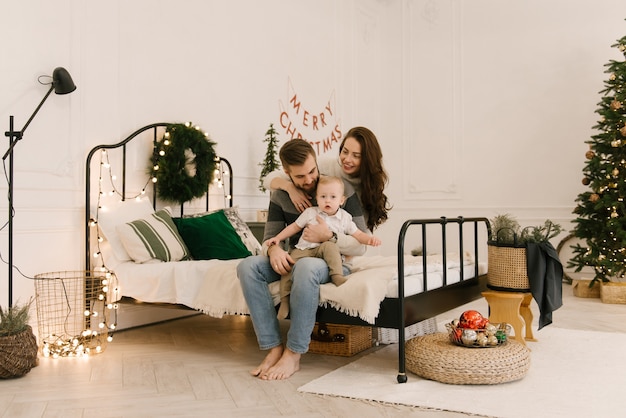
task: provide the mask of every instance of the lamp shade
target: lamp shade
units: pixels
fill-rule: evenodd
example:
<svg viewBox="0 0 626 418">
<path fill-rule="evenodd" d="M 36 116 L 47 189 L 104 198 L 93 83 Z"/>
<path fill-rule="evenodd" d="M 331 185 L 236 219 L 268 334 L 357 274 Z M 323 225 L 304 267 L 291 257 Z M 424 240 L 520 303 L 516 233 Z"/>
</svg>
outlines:
<svg viewBox="0 0 626 418">
<path fill-rule="evenodd" d="M 74 91 L 76 87 L 70 75 L 66 69 L 62 67 L 57 67 L 53 72 L 53 85 L 55 93 L 61 95 L 70 93 Z"/>
</svg>

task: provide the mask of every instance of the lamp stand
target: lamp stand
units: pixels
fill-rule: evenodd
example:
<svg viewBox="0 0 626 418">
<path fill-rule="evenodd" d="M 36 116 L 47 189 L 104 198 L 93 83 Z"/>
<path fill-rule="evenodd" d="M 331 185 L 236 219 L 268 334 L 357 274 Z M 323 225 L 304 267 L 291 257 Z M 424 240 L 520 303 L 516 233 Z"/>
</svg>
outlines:
<svg viewBox="0 0 626 418">
<path fill-rule="evenodd" d="M 4 134 L 9 137 L 10 147 L 3 159 L 5 159 L 8 153 L 9 162 L 8 185 L 8 307 L 12 308 L 13 280 L 13 171 L 13 150 L 14 146 L 21 137 L 21 132 L 14 132 L 14 116 L 10 116 L 9 131 Z"/>
<path fill-rule="evenodd" d="M 9 125 L 9 130 L 4 133 L 9 139 L 9 147 L 2 158 L 4 162 L 8 158 L 9 163 L 8 184 L 8 308 L 13 307 L 13 271 L 14 267 L 13 262 L 13 204 L 14 200 L 13 191 L 14 157 L 13 150 L 18 141 L 22 139 L 24 132 L 40 109 L 48 97 L 54 89 L 52 85 L 20 132 L 14 130 L 14 116 L 10 116 Z"/>
</svg>

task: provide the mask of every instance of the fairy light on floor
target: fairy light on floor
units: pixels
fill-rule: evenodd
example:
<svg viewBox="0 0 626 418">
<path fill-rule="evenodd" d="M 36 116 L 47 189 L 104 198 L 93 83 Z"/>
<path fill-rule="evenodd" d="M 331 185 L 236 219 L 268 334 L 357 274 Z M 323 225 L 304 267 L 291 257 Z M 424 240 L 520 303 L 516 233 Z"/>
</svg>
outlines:
<svg viewBox="0 0 626 418">
<path fill-rule="evenodd" d="M 117 304 L 112 301 L 117 299 L 117 280 L 114 274 L 100 268 L 94 271 L 85 272 L 81 271 L 75 272 L 70 271 L 47 273 L 35 276 L 35 287 L 37 298 L 38 329 L 42 355 L 53 358 L 82 356 L 101 353 L 112 339 L 112 333 L 116 327 L 115 321 L 109 320 L 117 316 L 111 312 L 117 310 Z"/>
</svg>

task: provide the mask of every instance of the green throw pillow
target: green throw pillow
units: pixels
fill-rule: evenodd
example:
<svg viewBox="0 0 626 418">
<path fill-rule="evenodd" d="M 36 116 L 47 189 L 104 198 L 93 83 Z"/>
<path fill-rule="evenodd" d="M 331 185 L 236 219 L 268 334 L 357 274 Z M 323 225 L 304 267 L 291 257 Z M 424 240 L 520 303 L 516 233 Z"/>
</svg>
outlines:
<svg viewBox="0 0 626 418">
<path fill-rule="evenodd" d="M 221 210 L 201 217 L 189 218 L 172 218 L 180 234 L 188 248 L 193 258 L 198 260 L 215 259 L 227 260 L 231 259 L 244 258 L 252 254 L 246 247 L 225 215 Z"/>
</svg>

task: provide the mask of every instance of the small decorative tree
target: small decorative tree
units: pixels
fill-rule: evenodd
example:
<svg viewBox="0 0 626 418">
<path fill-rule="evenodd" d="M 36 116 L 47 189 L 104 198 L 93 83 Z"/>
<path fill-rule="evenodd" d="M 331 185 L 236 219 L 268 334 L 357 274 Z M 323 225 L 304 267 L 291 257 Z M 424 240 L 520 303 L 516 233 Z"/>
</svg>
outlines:
<svg viewBox="0 0 626 418">
<path fill-rule="evenodd" d="M 264 160 L 258 164 L 262 167 L 259 179 L 259 190 L 264 193 L 267 191 L 263 185 L 264 178 L 270 173 L 281 167 L 279 160 L 277 158 L 278 150 L 278 134 L 273 126 L 272 122 L 266 132 L 263 142 L 267 144 L 265 156 Z"/>
</svg>

